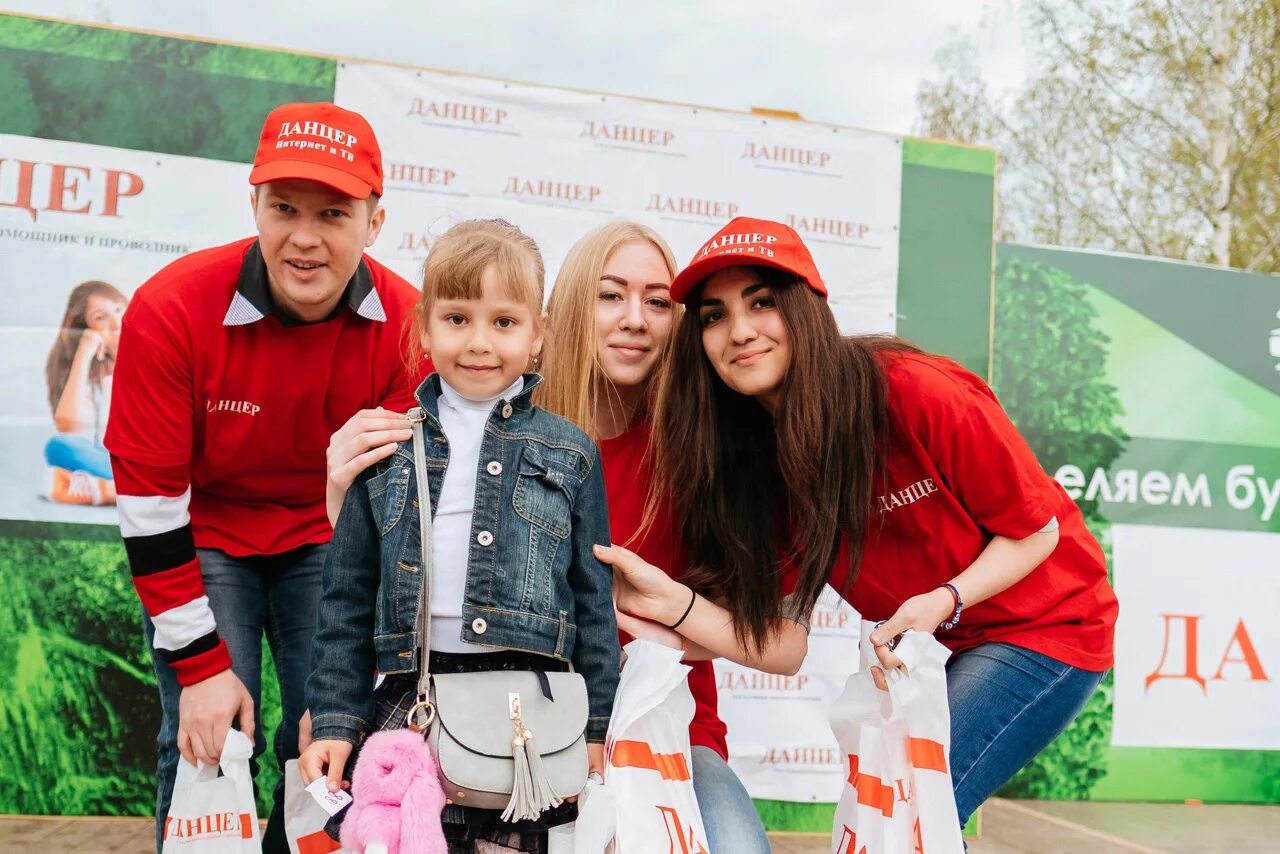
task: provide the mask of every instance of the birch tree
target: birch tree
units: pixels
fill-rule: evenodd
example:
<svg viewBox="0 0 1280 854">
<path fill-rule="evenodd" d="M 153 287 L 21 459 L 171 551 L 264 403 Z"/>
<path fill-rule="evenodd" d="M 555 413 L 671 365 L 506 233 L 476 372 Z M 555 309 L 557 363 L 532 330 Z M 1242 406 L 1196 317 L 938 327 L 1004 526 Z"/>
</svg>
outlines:
<svg viewBox="0 0 1280 854">
<path fill-rule="evenodd" d="M 995 98 L 982 79 L 973 42 L 962 39 L 938 54 L 939 77 L 923 82 L 917 96 L 920 133 L 993 145 L 1000 151 L 1000 235 L 1005 239 L 1134 252 L 1267 271 L 1280 271 L 1280 0 L 1027 0 L 1022 13 L 1031 71 L 1022 90 Z"/>
</svg>

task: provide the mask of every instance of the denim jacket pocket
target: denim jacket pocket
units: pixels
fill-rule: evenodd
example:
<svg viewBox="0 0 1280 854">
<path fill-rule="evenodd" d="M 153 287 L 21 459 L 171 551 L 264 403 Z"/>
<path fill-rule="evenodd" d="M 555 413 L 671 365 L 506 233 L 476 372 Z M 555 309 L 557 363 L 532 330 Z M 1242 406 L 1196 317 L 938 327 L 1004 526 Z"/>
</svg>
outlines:
<svg viewBox="0 0 1280 854">
<path fill-rule="evenodd" d="M 401 518 L 406 502 L 411 471 L 410 465 L 397 456 L 393 456 L 386 470 L 369 479 L 367 483 L 371 511 L 381 536 L 387 535 Z"/>
<path fill-rule="evenodd" d="M 375 667 L 381 674 L 408 673 L 416 672 L 418 664 L 417 632 L 403 632 L 401 633 L 374 635 Z"/>
<path fill-rule="evenodd" d="M 512 499 L 515 511 L 520 517 L 563 540 L 571 535 L 571 503 L 566 487 L 564 473 L 548 466 L 539 451 L 529 444 L 521 449 L 517 478 Z"/>
</svg>

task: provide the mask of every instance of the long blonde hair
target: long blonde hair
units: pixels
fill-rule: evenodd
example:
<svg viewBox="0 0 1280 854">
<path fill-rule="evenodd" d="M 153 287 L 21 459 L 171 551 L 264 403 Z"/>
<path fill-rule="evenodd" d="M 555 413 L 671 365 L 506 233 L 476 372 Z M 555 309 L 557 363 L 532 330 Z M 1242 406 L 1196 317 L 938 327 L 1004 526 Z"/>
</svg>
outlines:
<svg viewBox="0 0 1280 854">
<path fill-rule="evenodd" d="M 600 364 L 596 315 L 601 275 L 611 253 L 621 244 L 637 240 L 646 241 L 660 252 L 673 278 L 679 269 L 670 247 L 653 229 L 633 221 L 615 220 L 590 231 L 572 246 L 557 276 L 548 305 L 548 326 L 543 373 L 545 381 L 537 392 L 539 406 L 573 422 L 598 441 L 597 417 L 603 394 L 616 394 Z M 642 406 L 647 409 L 670 364 L 671 338 L 667 339 L 650 376 L 646 379 Z M 673 330 L 683 308 L 676 304 Z"/>
</svg>

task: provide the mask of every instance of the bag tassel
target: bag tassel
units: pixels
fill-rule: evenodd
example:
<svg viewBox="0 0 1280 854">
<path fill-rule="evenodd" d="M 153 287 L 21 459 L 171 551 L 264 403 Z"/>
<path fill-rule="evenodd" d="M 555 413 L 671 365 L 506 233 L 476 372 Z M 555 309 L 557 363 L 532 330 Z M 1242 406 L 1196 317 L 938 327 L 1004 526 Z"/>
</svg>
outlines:
<svg viewBox="0 0 1280 854">
<path fill-rule="evenodd" d="M 524 730 L 521 735 L 513 739 L 514 778 L 512 796 L 501 817 L 503 821 L 535 820 L 546 810 L 559 806 L 564 800 L 557 795 L 548 778 L 540 756 L 532 744 L 533 734 L 528 730 Z"/>
</svg>

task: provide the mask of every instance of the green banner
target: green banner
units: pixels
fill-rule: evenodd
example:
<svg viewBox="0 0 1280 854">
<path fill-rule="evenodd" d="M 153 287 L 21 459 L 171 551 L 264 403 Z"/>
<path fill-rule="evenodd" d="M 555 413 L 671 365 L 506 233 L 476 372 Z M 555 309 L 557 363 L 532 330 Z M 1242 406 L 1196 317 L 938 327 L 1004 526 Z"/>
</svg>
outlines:
<svg viewBox="0 0 1280 854">
<path fill-rule="evenodd" d="M 1120 604 L 1115 671 L 1074 724 L 1006 789 L 1007 794 L 1145 800 L 1280 802 L 1280 735 L 1260 709 L 1277 707 L 1274 621 L 1257 610 L 1260 597 L 1274 603 L 1280 566 L 1258 554 L 1280 555 L 1280 282 L 1276 277 L 1138 257 L 1014 245 L 998 246 L 994 381 L 999 397 L 1044 464 L 1078 503 L 1107 552 Z M 1139 545 L 1145 543 L 1162 557 L 1150 560 Z"/>
</svg>

